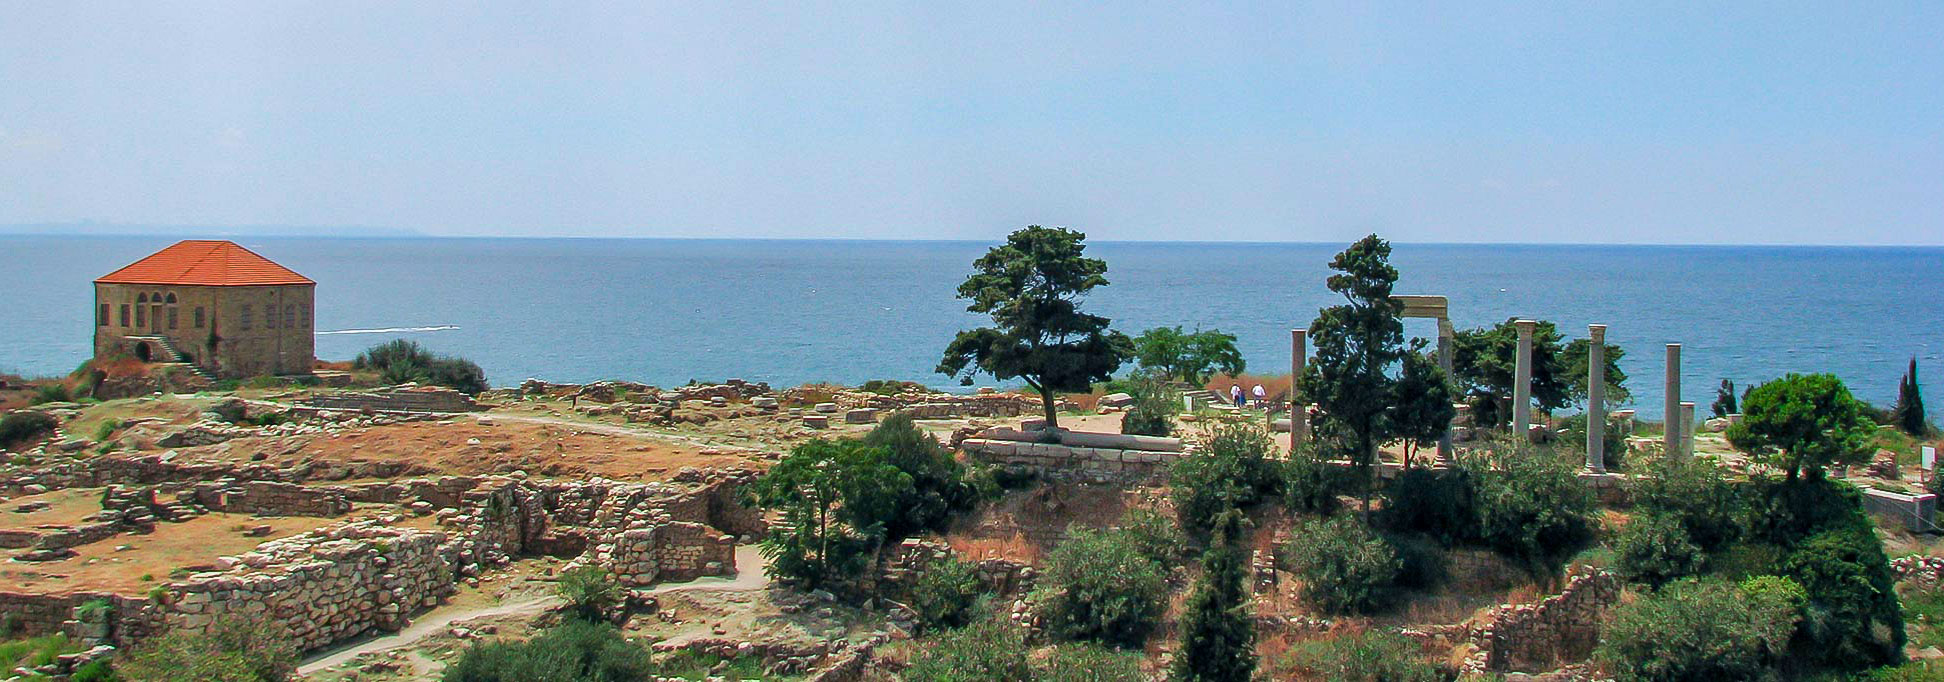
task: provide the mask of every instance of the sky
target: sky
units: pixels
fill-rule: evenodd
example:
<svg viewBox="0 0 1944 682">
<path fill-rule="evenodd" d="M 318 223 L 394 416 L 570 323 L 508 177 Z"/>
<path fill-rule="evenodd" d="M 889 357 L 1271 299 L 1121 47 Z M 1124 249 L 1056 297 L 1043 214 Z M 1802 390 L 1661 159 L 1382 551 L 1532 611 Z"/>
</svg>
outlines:
<svg viewBox="0 0 1944 682">
<path fill-rule="evenodd" d="M 1372 232 L 1404 242 L 1944 244 L 1944 2 L 1145 3 L 475 3 L 270 2 L 0 2 L 0 225 L 267 226 L 322 236 L 347 226 L 435 235 L 991 239 L 1026 224 L 1064 225 L 1110 240 L 1344 241 Z"/>
</svg>

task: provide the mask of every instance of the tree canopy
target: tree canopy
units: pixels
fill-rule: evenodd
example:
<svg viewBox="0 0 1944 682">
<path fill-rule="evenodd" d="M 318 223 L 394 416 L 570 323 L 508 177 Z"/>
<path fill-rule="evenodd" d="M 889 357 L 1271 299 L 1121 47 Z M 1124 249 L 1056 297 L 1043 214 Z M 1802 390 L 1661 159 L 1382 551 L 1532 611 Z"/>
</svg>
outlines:
<svg viewBox="0 0 1944 682">
<path fill-rule="evenodd" d="M 871 549 L 885 537 L 885 521 L 899 510 L 899 503 L 914 490 L 912 477 L 889 462 L 889 450 L 858 441 L 817 439 L 798 446 L 752 484 L 750 493 L 761 507 L 781 510 L 781 520 L 763 541 L 760 549 L 770 560 L 769 573 L 775 577 L 798 581 L 810 587 L 822 586 L 862 570 Z"/>
<path fill-rule="evenodd" d="M 1159 372 L 1163 377 L 1175 379 L 1199 386 L 1207 382 L 1213 373 L 1218 372 L 1232 376 L 1240 375 L 1247 367 L 1236 345 L 1237 336 L 1215 330 L 1184 332 L 1181 326 L 1150 328 L 1133 339 L 1135 357 L 1142 367 Z"/>
<path fill-rule="evenodd" d="M 1031 226 L 1010 234 L 1004 245 L 994 247 L 974 262 L 974 272 L 959 286 L 958 297 L 970 301 L 966 311 L 988 315 L 994 325 L 960 332 L 948 346 L 936 370 L 942 374 L 957 375 L 969 384 L 974 373 L 983 372 L 1003 381 L 1018 377 L 1041 395 L 1048 428 L 1057 427 L 1056 392 L 1087 392 L 1094 383 L 1107 380 L 1133 354 L 1133 345 L 1126 335 L 1109 329 L 1110 319 L 1080 311 L 1080 301 L 1095 287 L 1107 284 L 1105 261 L 1084 256 L 1084 234 L 1069 229 Z"/>
<path fill-rule="evenodd" d="M 1341 434 L 1340 449 L 1367 474 L 1364 488 L 1366 513 L 1378 446 L 1396 435 L 1390 409 L 1395 397 L 1397 380 L 1390 373 L 1405 356 L 1401 318 L 1402 304 L 1390 296 L 1399 273 L 1388 263 L 1390 244 L 1373 234 L 1361 239 L 1336 256 L 1329 266 L 1337 272 L 1327 279 L 1327 288 L 1343 296 L 1346 303 L 1322 309 L 1308 331 L 1316 352 L 1300 380 L 1302 389 L 1323 411 L 1317 419 L 1318 433 Z"/>
<path fill-rule="evenodd" d="M 1786 470 L 1791 481 L 1803 473 L 1820 474 L 1824 466 L 1865 462 L 1869 454 L 1867 447 L 1875 428 L 1866 405 L 1854 397 L 1838 378 L 1831 374 L 1791 375 L 1759 385 L 1749 392 L 1742 401 L 1743 418 L 1726 432 L 1730 443 L 1766 464 Z"/>
</svg>

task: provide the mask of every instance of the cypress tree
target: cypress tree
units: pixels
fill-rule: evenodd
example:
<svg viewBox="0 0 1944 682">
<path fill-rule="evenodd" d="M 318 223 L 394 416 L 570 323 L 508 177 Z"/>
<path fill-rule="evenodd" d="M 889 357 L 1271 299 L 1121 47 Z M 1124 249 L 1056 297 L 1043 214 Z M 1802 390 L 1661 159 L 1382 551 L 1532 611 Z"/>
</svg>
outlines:
<svg viewBox="0 0 1944 682">
<path fill-rule="evenodd" d="M 1249 682 L 1256 667 L 1253 623 L 1249 608 L 1240 511 L 1231 510 L 1219 516 L 1212 544 L 1203 555 L 1203 572 L 1186 607 L 1179 650 L 1174 661 L 1171 679 L 1180 682 Z"/>
<path fill-rule="evenodd" d="M 1912 356 L 1907 372 L 1900 381 L 1898 400 L 1893 412 L 1899 427 L 1908 434 L 1919 437 L 1927 435 L 1928 425 L 1918 380 L 1917 360 Z"/>
<path fill-rule="evenodd" d="M 1735 387 L 1732 381 L 1724 378 L 1717 390 L 1717 396 L 1711 407 L 1714 416 L 1718 418 L 1739 412 L 1736 399 Z"/>
</svg>

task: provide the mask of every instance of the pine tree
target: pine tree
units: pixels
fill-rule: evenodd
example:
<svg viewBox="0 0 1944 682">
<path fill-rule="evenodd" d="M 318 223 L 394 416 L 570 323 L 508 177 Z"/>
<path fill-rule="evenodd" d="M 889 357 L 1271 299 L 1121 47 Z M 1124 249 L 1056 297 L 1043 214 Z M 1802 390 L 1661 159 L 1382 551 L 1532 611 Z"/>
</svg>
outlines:
<svg viewBox="0 0 1944 682">
<path fill-rule="evenodd" d="M 1406 354 L 1401 322 L 1402 304 L 1390 296 L 1399 273 L 1388 262 L 1390 244 L 1373 234 L 1355 243 L 1335 257 L 1329 267 L 1338 272 L 1327 279 L 1327 287 L 1345 298 L 1344 304 L 1322 309 L 1308 331 L 1316 353 L 1300 380 L 1303 393 L 1323 409 L 1316 423 L 1318 433 L 1342 434 L 1334 445 L 1362 472 L 1363 515 L 1369 516 L 1371 490 L 1375 487 L 1378 446 L 1397 437 L 1391 412 L 1398 382 L 1393 373 Z"/>
<path fill-rule="evenodd" d="M 1913 436 L 1922 437 L 1928 434 L 1927 416 L 1924 408 L 1920 389 L 1916 359 L 1912 356 L 1906 375 L 1900 380 L 1898 400 L 1893 412 L 1900 429 Z"/>
<path fill-rule="evenodd" d="M 1180 682 L 1248 682 L 1252 678 L 1255 667 L 1253 619 L 1249 611 L 1242 531 L 1242 514 L 1231 509 L 1218 519 L 1212 544 L 1203 555 L 1203 572 L 1186 607 L 1179 650 L 1174 661 L 1171 679 Z"/>
<path fill-rule="evenodd" d="M 1730 379 L 1723 379 L 1717 390 L 1717 396 L 1711 407 L 1714 417 L 1721 418 L 1731 414 L 1739 413 L 1734 384 Z"/>
</svg>

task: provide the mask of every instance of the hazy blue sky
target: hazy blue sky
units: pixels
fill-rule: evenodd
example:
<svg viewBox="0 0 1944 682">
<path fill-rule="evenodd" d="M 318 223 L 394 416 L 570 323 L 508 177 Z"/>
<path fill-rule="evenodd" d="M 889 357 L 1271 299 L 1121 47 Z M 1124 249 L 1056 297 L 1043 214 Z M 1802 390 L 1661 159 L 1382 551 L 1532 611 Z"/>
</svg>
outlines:
<svg viewBox="0 0 1944 682">
<path fill-rule="evenodd" d="M 1436 3 L 1289 5 L 991 3 L 699 3 L 562 6 L 521 2 L 463 15 L 418 3 L 134 3 L 0 2 L 0 223 L 369 225 L 439 234 L 991 238 L 1028 222 L 1074 226 L 1098 238 L 1341 241 L 1372 230 L 1402 241 L 1841 243 L 1944 243 L 1944 1 L 1910 3 Z"/>
</svg>

